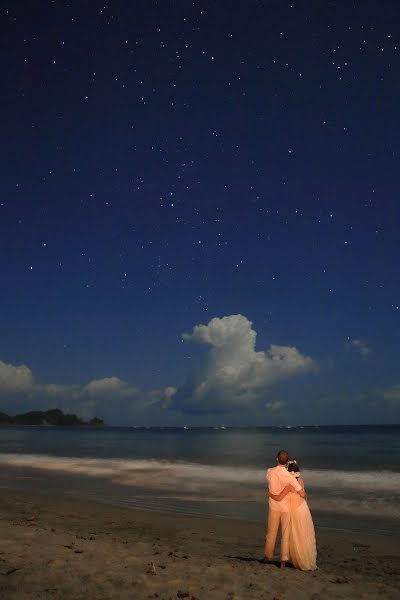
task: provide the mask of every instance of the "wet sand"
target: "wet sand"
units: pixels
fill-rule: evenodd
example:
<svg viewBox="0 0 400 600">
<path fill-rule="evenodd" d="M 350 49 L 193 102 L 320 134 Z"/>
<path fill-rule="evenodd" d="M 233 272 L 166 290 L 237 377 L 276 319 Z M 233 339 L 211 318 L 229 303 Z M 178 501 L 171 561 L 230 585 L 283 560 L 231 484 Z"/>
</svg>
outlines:
<svg viewBox="0 0 400 600">
<path fill-rule="evenodd" d="M 260 524 L 233 520 L 200 518 L 127 509 L 86 501 L 29 494 L 7 490 L 0 490 L 0 598 L 6 600 L 28 599 L 103 600 L 120 599 L 139 600 L 153 598 L 164 600 L 183 598 L 202 600 L 211 599 L 308 600 L 378 598 L 383 600 L 400 599 L 400 544 L 399 537 L 321 529 L 317 529 L 318 557 L 319 570 L 310 574 L 290 568 L 278 569 L 278 563 L 265 565 L 261 562 L 265 532 Z"/>
</svg>

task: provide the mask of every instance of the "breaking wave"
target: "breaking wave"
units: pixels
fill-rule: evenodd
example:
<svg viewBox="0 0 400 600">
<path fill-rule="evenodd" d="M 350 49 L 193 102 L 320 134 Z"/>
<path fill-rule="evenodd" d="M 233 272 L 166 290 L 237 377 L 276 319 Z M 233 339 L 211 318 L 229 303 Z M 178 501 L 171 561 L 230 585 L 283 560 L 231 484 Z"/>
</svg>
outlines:
<svg viewBox="0 0 400 600">
<path fill-rule="evenodd" d="M 130 486 L 137 493 L 168 501 L 177 500 L 182 501 L 239 503 L 250 502 L 262 504 L 266 502 L 265 471 L 253 468 L 209 465 L 180 461 L 172 461 L 152 459 L 119 459 L 64 457 L 36 454 L 18 454 L 0 454 L 0 467 L 15 469 L 29 469 L 37 472 L 102 479 L 113 485 Z M 309 495 L 311 508 L 323 512 L 400 519 L 400 473 L 392 471 L 353 471 L 311 469 L 302 471 Z"/>
</svg>

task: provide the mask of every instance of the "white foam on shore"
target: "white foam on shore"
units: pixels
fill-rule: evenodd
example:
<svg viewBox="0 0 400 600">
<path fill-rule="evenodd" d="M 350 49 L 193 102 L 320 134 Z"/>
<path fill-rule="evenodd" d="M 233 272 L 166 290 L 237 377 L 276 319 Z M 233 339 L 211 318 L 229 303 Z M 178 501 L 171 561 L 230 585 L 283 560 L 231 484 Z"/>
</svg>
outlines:
<svg viewBox="0 0 400 600">
<path fill-rule="evenodd" d="M 0 466 L 16 469 L 32 469 L 41 472 L 106 479 L 109 483 L 125 486 L 129 486 L 147 493 L 151 492 L 152 497 L 166 500 L 224 502 L 253 502 L 264 503 L 266 499 L 265 471 L 253 468 L 210 465 L 186 462 L 149 459 L 123 459 L 64 457 L 46 455 L 13 453 L 15 454 L 0 454 Z M 400 473 L 392 471 L 351 471 L 310 469 L 304 470 L 303 474 L 310 499 L 310 506 L 319 511 L 364 515 L 395 519 L 400 519 Z"/>
</svg>

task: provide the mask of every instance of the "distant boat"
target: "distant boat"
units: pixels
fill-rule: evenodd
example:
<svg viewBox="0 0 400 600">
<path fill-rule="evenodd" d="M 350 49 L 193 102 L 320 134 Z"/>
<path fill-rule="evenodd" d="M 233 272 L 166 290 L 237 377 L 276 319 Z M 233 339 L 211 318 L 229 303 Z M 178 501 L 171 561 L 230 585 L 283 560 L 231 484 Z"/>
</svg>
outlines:
<svg viewBox="0 0 400 600">
<path fill-rule="evenodd" d="M 189 430 L 190 428 L 189 427 L 185 425 L 183 428 L 185 430 Z"/>
</svg>

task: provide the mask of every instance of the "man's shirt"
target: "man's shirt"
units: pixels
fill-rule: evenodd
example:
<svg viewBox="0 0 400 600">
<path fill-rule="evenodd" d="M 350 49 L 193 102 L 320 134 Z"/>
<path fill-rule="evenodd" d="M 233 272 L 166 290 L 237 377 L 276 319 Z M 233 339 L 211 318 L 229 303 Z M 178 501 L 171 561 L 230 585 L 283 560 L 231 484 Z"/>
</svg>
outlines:
<svg viewBox="0 0 400 600">
<path fill-rule="evenodd" d="M 266 477 L 270 493 L 274 495 L 279 495 L 287 485 L 292 485 L 296 491 L 301 491 L 302 489 L 296 478 L 291 475 L 283 465 L 278 465 L 275 467 L 267 469 Z M 282 512 L 286 512 L 290 510 L 290 501 L 288 495 L 280 501 L 273 500 L 272 498 L 269 498 L 269 508 L 273 510 L 277 510 Z"/>
</svg>

